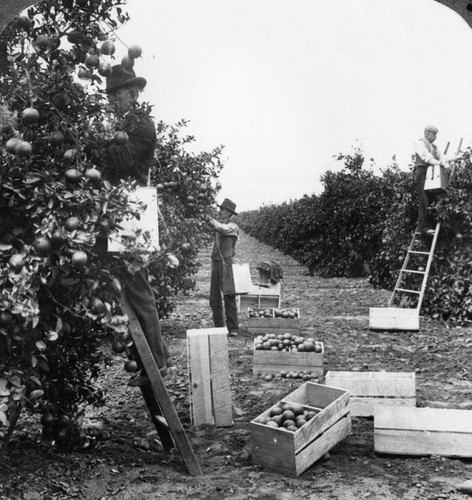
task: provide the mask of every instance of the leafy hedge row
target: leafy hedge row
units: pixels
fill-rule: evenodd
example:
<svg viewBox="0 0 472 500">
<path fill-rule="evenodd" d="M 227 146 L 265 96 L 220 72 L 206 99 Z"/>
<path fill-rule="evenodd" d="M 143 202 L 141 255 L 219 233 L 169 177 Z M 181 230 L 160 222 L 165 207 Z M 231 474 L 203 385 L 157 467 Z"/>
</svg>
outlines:
<svg viewBox="0 0 472 500">
<path fill-rule="evenodd" d="M 393 290 L 417 224 L 417 197 L 413 171 L 404 172 L 394 163 L 375 174 L 371 167 L 365 167 L 362 151 L 356 150 L 351 155 L 339 155 L 338 159 L 344 161 L 343 169 L 336 173 L 329 171 L 322 177 L 323 191 L 320 195 L 306 195 L 301 199 L 278 205 L 267 206 L 240 214 L 238 223 L 245 232 L 283 251 L 307 267 L 311 275 L 327 277 L 367 277 L 373 287 Z M 469 157 L 458 164 L 452 177 L 448 193 L 436 198 L 431 205 L 431 212 L 442 225 L 422 307 L 422 314 L 458 324 L 472 320 L 472 257 L 470 251 L 472 236 L 472 171 Z M 425 267 L 425 261 L 411 260 L 408 267 L 413 269 Z M 428 238 L 421 238 L 419 243 L 428 249 Z M 398 305 L 410 307 L 415 305 L 414 301 Z"/>
</svg>

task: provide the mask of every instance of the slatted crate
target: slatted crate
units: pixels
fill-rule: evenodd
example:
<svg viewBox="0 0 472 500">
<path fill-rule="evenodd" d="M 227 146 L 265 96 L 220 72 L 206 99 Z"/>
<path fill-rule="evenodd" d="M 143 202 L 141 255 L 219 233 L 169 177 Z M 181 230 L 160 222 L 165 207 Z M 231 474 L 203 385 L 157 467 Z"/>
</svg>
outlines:
<svg viewBox="0 0 472 500">
<path fill-rule="evenodd" d="M 257 375 L 276 374 L 282 371 L 288 372 L 293 371 L 314 373 L 320 377 L 323 375 L 324 367 L 324 362 L 325 348 L 323 342 L 317 342 L 321 348 L 321 352 L 293 352 L 269 350 L 262 350 L 256 349 L 256 345 L 254 342 L 253 359 L 253 374 Z"/>
<path fill-rule="evenodd" d="M 269 287 L 253 285 L 251 291 L 247 294 L 237 296 L 237 300 L 238 310 L 241 312 L 245 312 L 248 307 L 271 308 L 276 308 L 280 307 L 281 301 L 281 283 L 277 283 L 276 285 Z"/>
<path fill-rule="evenodd" d="M 290 333 L 295 334 L 299 333 L 300 327 L 300 313 L 298 308 L 268 308 L 250 307 L 248 310 L 248 332 L 253 334 L 274 333 Z M 260 317 L 260 313 L 264 313 L 264 315 Z"/>
<path fill-rule="evenodd" d="M 414 455 L 419 456 L 438 455 L 442 456 L 472 458 L 472 411 L 467 410 L 427 408 L 389 407 L 376 407 L 374 415 L 374 450 L 378 453 L 398 455 Z"/>
<path fill-rule="evenodd" d="M 414 372 L 401 373 L 399 372 L 359 372 L 337 371 L 327 371 L 325 378 L 326 385 L 346 390 L 350 393 L 351 416 L 370 417 L 374 415 L 374 407 L 379 406 L 416 406 L 416 380 Z"/>
<path fill-rule="evenodd" d="M 232 414 L 232 406 L 230 384 L 230 372 L 228 352 L 228 343 L 227 339 L 228 331 L 226 327 L 218 328 L 194 329 L 187 330 L 187 350 L 189 370 L 189 381 L 191 397 L 190 401 L 192 421 L 194 425 L 213 424 L 218 427 L 224 427 L 233 425 Z"/>
<path fill-rule="evenodd" d="M 349 394 L 345 391 L 310 382 L 306 382 L 275 405 L 250 422 L 252 445 L 252 455 L 253 463 L 270 470 L 293 476 L 298 476 L 347 436 L 351 430 L 351 418 L 349 408 Z M 314 411 L 316 415 L 300 427 L 293 431 L 282 428 L 270 427 L 264 423 L 260 423 L 261 419 L 270 418 L 273 408 L 285 403 L 300 403 L 304 408 Z"/>
</svg>

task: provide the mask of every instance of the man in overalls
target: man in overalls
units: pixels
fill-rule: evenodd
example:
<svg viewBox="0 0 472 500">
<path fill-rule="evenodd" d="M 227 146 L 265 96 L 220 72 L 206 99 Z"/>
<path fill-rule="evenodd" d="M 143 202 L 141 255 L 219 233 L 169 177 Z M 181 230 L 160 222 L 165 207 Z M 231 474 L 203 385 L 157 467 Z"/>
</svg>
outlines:
<svg viewBox="0 0 472 500">
<path fill-rule="evenodd" d="M 225 293 L 228 280 L 232 280 L 232 264 L 236 254 L 235 250 L 235 246 L 239 233 L 239 227 L 233 222 L 229 222 L 232 216 L 237 215 L 235 211 L 236 205 L 230 199 L 225 199 L 219 207 L 220 221 L 213 219 L 209 219 L 209 225 L 214 231 L 214 243 L 212 253 L 212 260 L 210 294 L 210 306 L 213 313 L 214 327 L 225 327 L 225 322 L 223 311 L 223 300 L 226 317 L 226 324 L 230 336 L 237 336 L 239 332 L 238 315 L 236 301 L 236 295 L 233 293 Z"/>
</svg>

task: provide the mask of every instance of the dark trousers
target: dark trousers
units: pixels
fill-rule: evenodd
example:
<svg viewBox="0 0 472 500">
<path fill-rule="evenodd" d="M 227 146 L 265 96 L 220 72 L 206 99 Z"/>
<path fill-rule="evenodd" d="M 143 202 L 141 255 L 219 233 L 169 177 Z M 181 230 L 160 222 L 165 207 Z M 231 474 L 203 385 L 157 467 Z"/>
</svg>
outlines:
<svg viewBox="0 0 472 500">
<path fill-rule="evenodd" d="M 239 332 L 238 316 L 237 312 L 236 297 L 235 295 L 223 295 L 223 262 L 220 260 L 212 260 L 210 292 L 210 304 L 213 314 L 214 327 L 225 327 L 225 321 L 223 313 L 223 301 L 226 317 L 226 323 L 229 332 Z"/>
<path fill-rule="evenodd" d="M 424 190 L 425 183 L 427 170 L 428 167 L 426 165 L 416 166 L 416 180 L 418 196 L 418 230 L 420 231 L 426 228 L 430 227 L 431 223 L 428 216 L 428 208 L 432 199 L 428 193 L 428 192 Z"/>
<path fill-rule="evenodd" d="M 162 336 L 159 318 L 154 296 L 153 292 L 148 281 L 148 274 L 146 269 L 142 269 L 126 279 L 124 286 L 124 292 L 130 304 L 134 310 L 147 341 L 159 368 L 170 366 L 171 362 L 169 352 Z M 142 369 L 142 364 L 139 359 L 137 361 Z"/>
</svg>

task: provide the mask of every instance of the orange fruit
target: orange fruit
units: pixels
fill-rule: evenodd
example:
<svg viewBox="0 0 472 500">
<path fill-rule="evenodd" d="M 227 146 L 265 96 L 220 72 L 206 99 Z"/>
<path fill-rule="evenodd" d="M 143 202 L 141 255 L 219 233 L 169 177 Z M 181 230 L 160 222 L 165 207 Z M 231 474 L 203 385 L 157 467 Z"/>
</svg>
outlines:
<svg viewBox="0 0 472 500">
<path fill-rule="evenodd" d="M 127 360 L 124 366 L 125 371 L 126 371 L 130 373 L 136 373 L 134 372 L 138 371 L 138 364 L 133 360 Z"/>
<path fill-rule="evenodd" d="M 72 255 L 71 261 L 74 266 L 77 267 L 84 267 L 87 262 L 88 258 L 86 253 L 82 251 L 75 251 Z"/>
<path fill-rule="evenodd" d="M 100 60 L 98 56 L 94 54 L 90 54 L 86 57 L 85 62 L 85 64 L 88 68 L 93 69 L 91 68 L 96 68 L 99 66 Z"/>
<path fill-rule="evenodd" d="M 4 311 L 0 312 L 0 327 L 4 327 L 9 325 L 12 323 L 13 319 L 13 317 L 11 313 L 7 311 Z"/>
<path fill-rule="evenodd" d="M 40 116 L 39 112 L 36 108 L 30 107 L 25 109 L 24 109 L 22 113 L 22 120 L 26 123 L 34 123 L 38 121 Z"/>
<path fill-rule="evenodd" d="M 142 51 L 141 47 L 137 45 L 132 45 L 128 50 L 128 56 L 133 59 L 141 57 L 142 53 Z"/>
<path fill-rule="evenodd" d="M 110 40 L 107 40 L 103 42 L 100 48 L 101 53 L 105 55 L 113 55 L 115 51 L 116 48 L 114 43 Z"/>
<path fill-rule="evenodd" d="M 115 353 L 119 354 L 124 352 L 126 348 L 124 343 L 123 342 L 119 340 L 115 340 L 112 345 L 112 349 Z"/>
<path fill-rule="evenodd" d="M 33 245 L 38 252 L 41 253 L 45 253 L 51 250 L 51 243 L 48 237 L 44 236 L 40 236 L 34 241 Z"/>
<path fill-rule="evenodd" d="M 100 179 L 101 175 L 99 171 L 95 168 L 90 168 L 85 171 L 85 177 L 93 181 L 97 181 Z"/>
<path fill-rule="evenodd" d="M 68 218 L 67 218 L 64 224 L 65 227 L 67 231 L 73 231 L 79 228 L 80 226 L 80 221 L 77 217 L 73 216 L 72 216 Z"/>
<path fill-rule="evenodd" d="M 9 264 L 13 269 L 17 270 L 24 266 L 24 256 L 21 254 L 13 254 L 10 258 L 9 260 Z"/>
</svg>

